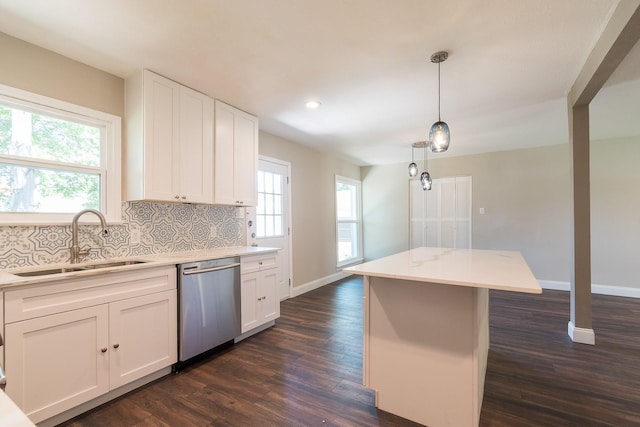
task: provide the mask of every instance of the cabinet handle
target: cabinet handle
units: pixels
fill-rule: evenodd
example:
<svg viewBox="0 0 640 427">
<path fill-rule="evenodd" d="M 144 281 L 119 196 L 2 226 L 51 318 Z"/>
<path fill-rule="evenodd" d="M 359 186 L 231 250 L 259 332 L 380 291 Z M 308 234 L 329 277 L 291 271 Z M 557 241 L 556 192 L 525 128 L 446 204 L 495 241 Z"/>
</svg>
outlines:
<svg viewBox="0 0 640 427">
<path fill-rule="evenodd" d="M 114 350 L 115 349 L 118 349 L 119 348 L 119 344 L 117 343 L 113 345 Z"/>
<path fill-rule="evenodd" d="M 101 348 L 101 350 L 99 350 L 103 353 L 106 353 L 108 349 L 105 347 L 106 348 Z"/>
<path fill-rule="evenodd" d="M 180 198 L 179 195 L 176 195 L 174 198 L 177 200 Z"/>
<path fill-rule="evenodd" d="M 185 200 L 186 200 L 186 196 L 182 196 L 182 199 Z"/>
<path fill-rule="evenodd" d="M 261 261 L 260 260 L 258 264 L 261 265 L 264 263 Z"/>
</svg>

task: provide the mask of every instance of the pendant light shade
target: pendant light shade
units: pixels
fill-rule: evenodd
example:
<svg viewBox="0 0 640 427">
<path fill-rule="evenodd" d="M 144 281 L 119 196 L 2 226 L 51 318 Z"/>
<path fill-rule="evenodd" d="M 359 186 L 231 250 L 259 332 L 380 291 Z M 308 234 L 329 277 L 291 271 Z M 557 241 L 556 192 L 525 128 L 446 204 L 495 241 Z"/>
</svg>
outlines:
<svg viewBox="0 0 640 427">
<path fill-rule="evenodd" d="M 447 150 L 449 145 L 450 139 L 450 134 L 449 127 L 447 123 L 442 121 L 438 121 L 432 125 L 429 134 L 429 139 L 431 147 L 432 152 L 443 152 Z"/>
<path fill-rule="evenodd" d="M 414 158 L 414 148 L 415 148 L 412 144 L 412 161 L 409 165 L 408 168 L 408 172 L 410 177 L 414 177 L 417 175 L 418 171 L 418 165 L 415 163 Z"/>
<path fill-rule="evenodd" d="M 416 176 L 418 172 L 418 167 L 416 163 L 415 162 L 411 162 L 408 168 L 409 176 L 412 177 Z"/>
<path fill-rule="evenodd" d="M 441 102 L 440 95 L 440 63 L 445 61 L 448 57 L 448 52 L 444 51 L 440 51 L 433 54 L 430 59 L 432 63 L 438 63 L 438 121 L 433 124 L 429 133 L 429 142 L 431 146 L 431 150 L 434 152 L 444 152 L 448 149 L 450 141 L 450 134 L 449 127 L 446 122 L 442 121 L 440 115 L 440 106 Z"/>
<path fill-rule="evenodd" d="M 428 191 L 426 190 L 431 190 L 432 184 L 432 180 L 429 173 L 427 171 L 423 171 L 421 175 L 420 179 L 422 187 L 423 190 Z"/>
</svg>

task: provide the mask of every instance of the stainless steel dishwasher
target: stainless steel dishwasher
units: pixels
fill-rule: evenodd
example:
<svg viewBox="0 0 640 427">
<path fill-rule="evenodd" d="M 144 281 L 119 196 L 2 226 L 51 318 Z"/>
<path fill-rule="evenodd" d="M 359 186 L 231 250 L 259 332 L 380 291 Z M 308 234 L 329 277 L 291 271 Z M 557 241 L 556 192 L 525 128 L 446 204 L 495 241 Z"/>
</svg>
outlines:
<svg viewBox="0 0 640 427">
<path fill-rule="evenodd" d="M 196 262 L 179 265 L 179 361 L 175 369 L 179 369 L 189 362 L 208 355 L 225 345 L 232 345 L 235 338 L 241 335 L 240 276 L 240 261 L 239 257 Z"/>
</svg>

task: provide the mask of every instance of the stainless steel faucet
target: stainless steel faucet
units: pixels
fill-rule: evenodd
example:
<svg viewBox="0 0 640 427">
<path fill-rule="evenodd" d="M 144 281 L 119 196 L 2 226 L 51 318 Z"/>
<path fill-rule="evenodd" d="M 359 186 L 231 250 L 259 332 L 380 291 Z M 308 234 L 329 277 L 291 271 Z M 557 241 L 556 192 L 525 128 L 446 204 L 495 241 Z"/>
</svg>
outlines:
<svg viewBox="0 0 640 427">
<path fill-rule="evenodd" d="M 78 242 L 78 221 L 81 216 L 86 213 L 92 213 L 96 215 L 99 219 L 101 223 L 102 228 L 101 232 L 102 236 L 108 236 L 108 233 L 106 221 L 103 215 L 100 211 L 93 209 L 84 209 L 76 214 L 73 218 L 71 226 L 72 230 L 72 245 L 70 249 L 71 251 L 71 263 L 78 263 L 81 257 L 88 255 L 89 251 L 81 251 Z"/>
</svg>

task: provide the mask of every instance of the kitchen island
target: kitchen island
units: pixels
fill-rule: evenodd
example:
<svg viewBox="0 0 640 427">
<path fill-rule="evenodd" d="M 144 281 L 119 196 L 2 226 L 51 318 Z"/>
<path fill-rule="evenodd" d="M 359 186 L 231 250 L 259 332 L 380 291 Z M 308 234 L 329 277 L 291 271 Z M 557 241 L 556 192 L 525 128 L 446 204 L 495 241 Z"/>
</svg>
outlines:
<svg viewBox="0 0 640 427">
<path fill-rule="evenodd" d="M 431 427 L 452 426 L 458 427 L 479 425 L 489 344 L 489 289 L 533 293 L 542 293 L 541 289 L 520 252 L 464 249 L 418 248 L 345 269 L 345 273 L 364 275 L 363 383 L 376 392 L 376 404 L 378 408 Z"/>
</svg>

